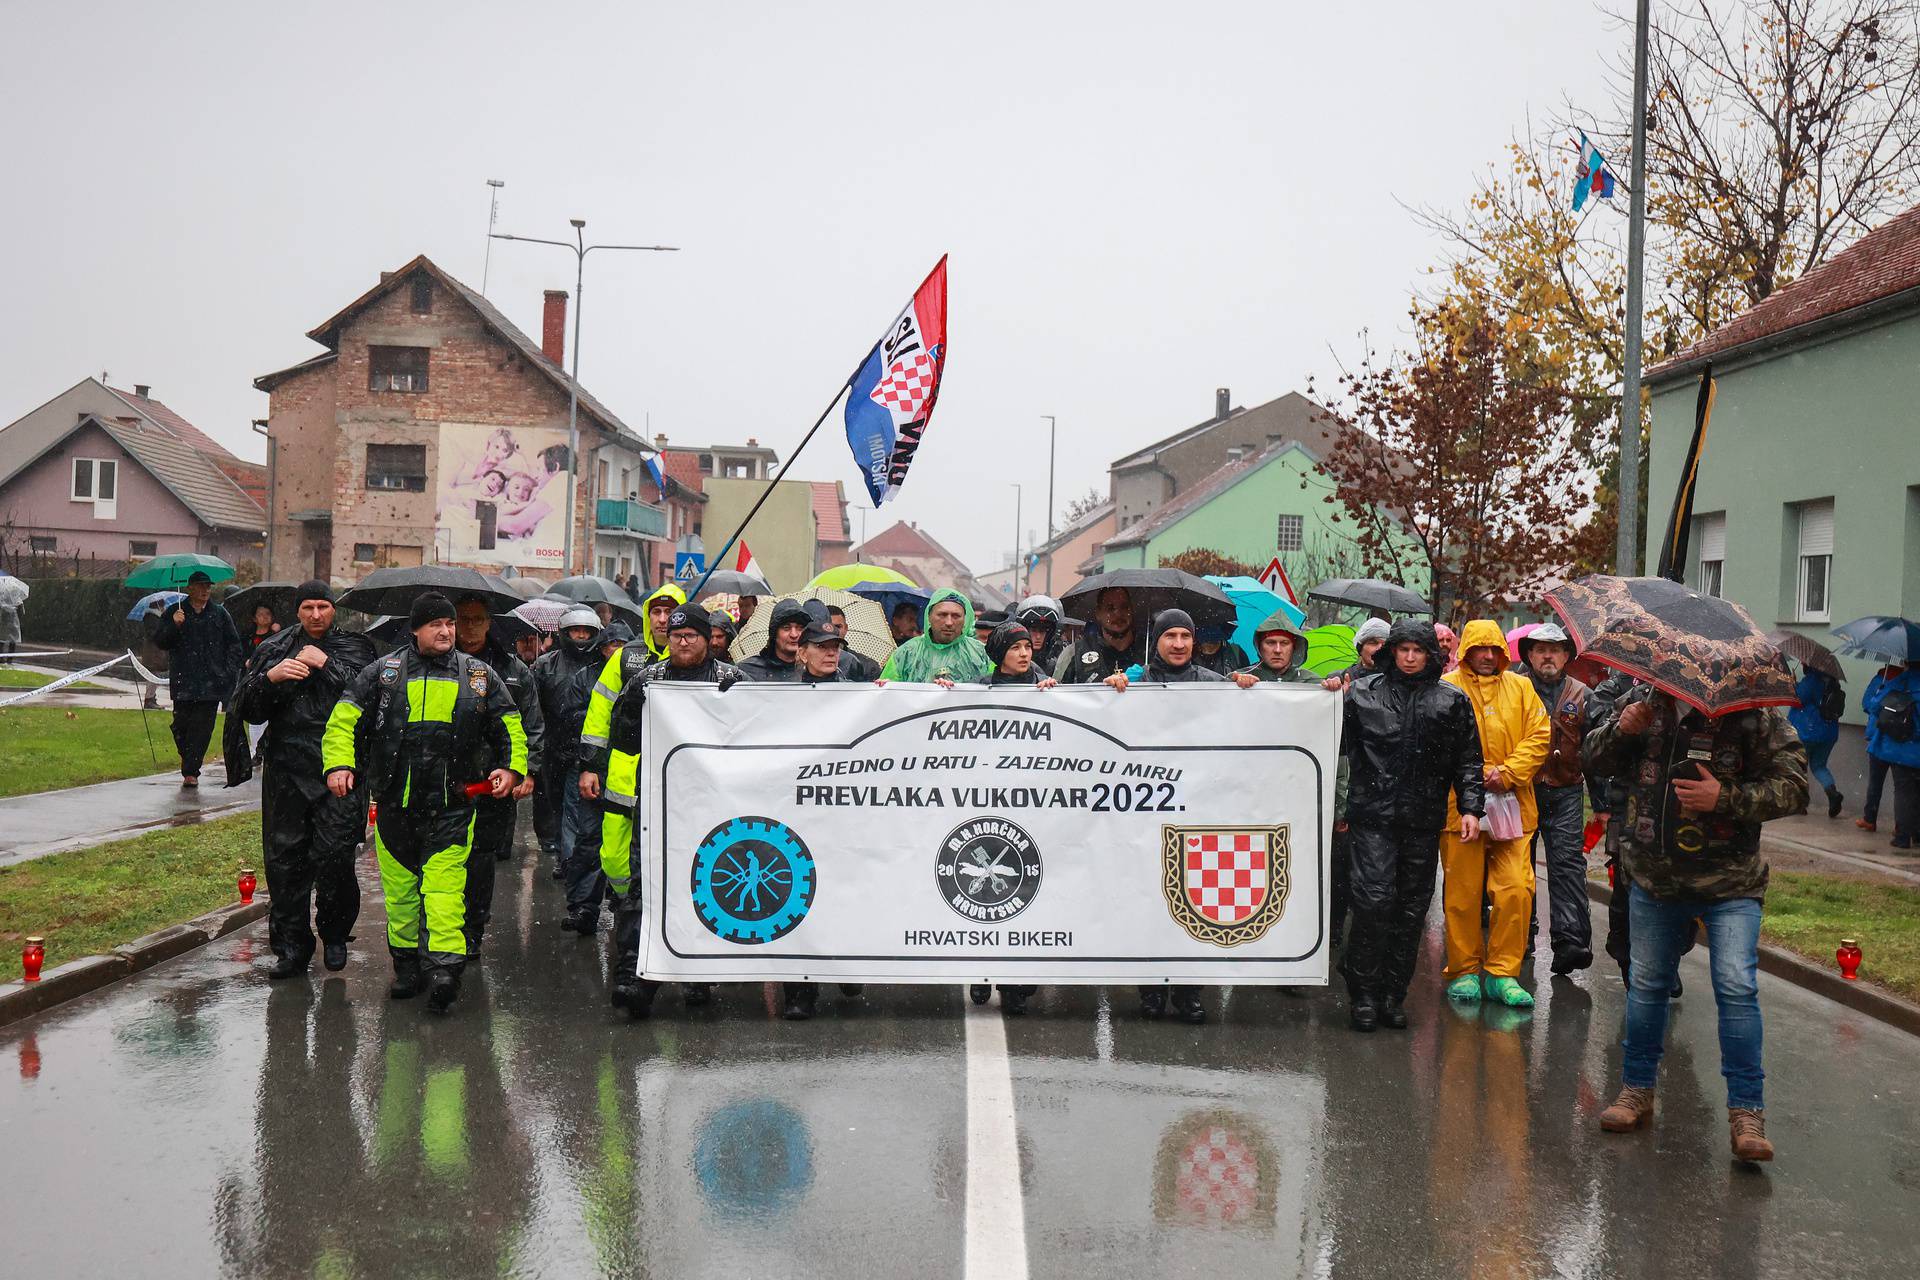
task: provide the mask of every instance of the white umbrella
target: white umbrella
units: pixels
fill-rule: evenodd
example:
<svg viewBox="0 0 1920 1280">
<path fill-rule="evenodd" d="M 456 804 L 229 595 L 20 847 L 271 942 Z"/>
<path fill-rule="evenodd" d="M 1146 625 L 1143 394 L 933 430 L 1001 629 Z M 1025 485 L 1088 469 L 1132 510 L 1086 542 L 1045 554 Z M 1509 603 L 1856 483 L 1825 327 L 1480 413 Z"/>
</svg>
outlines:
<svg viewBox="0 0 1920 1280">
<path fill-rule="evenodd" d="M 25 602 L 30 594 L 30 588 L 26 582 L 8 573 L 0 572 L 0 606 L 17 608 Z"/>
<path fill-rule="evenodd" d="M 848 647 L 878 663 L 884 664 L 895 648 L 885 614 L 877 603 L 844 591 L 831 588 L 810 588 L 779 598 L 802 600 L 816 599 L 844 610 L 848 627 L 845 642 Z M 752 617 L 742 630 L 731 651 L 739 658 L 752 656 L 765 648 L 775 599 L 762 598 Z"/>
</svg>

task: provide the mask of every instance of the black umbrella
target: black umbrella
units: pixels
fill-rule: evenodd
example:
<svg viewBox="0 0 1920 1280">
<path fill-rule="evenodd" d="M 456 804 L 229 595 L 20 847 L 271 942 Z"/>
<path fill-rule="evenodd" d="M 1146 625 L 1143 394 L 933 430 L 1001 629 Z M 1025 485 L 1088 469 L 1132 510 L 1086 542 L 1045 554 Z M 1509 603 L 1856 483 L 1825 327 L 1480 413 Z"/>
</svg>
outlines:
<svg viewBox="0 0 1920 1280">
<path fill-rule="evenodd" d="M 1144 630 L 1154 615 L 1167 608 L 1181 608 L 1192 616 L 1196 626 L 1234 626 L 1235 605 L 1215 583 L 1178 569 L 1164 568 L 1118 569 L 1083 580 L 1062 598 L 1062 605 L 1069 616 L 1092 622 L 1100 593 L 1115 588 L 1126 590 L 1133 603 L 1136 626 Z"/>
<path fill-rule="evenodd" d="M 221 603 L 241 624 L 247 624 L 254 608 L 265 605 L 271 609 L 275 618 L 283 623 L 291 620 L 295 614 L 298 602 L 295 597 L 301 583 L 273 581 L 257 583 L 230 593 Z"/>
<path fill-rule="evenodd" d="M 392 648 L 409 642 L 410 636 L 405 615 L 377 617 L 364 633 Z M 538 634 L 538 629 L 526 620 L 509 613 L 493 614 L 490 625 L 490 636 L 509 647 L 521 636 Z"/>
<path fill-rule="evenodd" d="M 719 570 L 709 576 L 700 591 L 699 600 L 717 594 L 764 596 L 774 594 L 770 585 L 756 575 L 735 570 Z"/>
<path fill-rule="evenodd" d="M 525 599 L 535 599 L 547 593 L 547 586 L 537 579 L 521 576 L 503 580 L 508 588 Z"/>
<path fill-rule="evenodd" d="M 1309 598 L 1394 613 L 1431 614 L 1431 605 L 1412 591 L 1399 585 L 1376 579 L 1332 578 L 1308 590 Z"/>
<path fill-rule="evenodd" d="M 1823 673 L 1838 681 L 1845 682 L 1845 675 L 1833 651 L 1818 642 L 1800 634 L 1783 630 L 1775 630 L 1767 634 L 1767 639 L 1786 656 L 1800 662 L 1806 668 Z"/>
<path fill-rule="evenodd" d="M 427 592 L 438 592 L 455 601 L 464 596 L 476 596 L 484 600 L 493 613 L 505 613 L 525 602 L 516 593 L 499 589 L 478 571 L 450 566 L 434 565 L 378 569 L 368 574 L 359 584 L 342 594 L 336 602 L 338 607 L 372 615 L 407 615 L 416 599 Z"/>
<path fill-rule="evenodd" d="M 575 575 L 558 580 L 548 588 L 548 594 L 561 596 L 588 605 L 605 604 L 638 620 L 644 617 L 638 605 L 627 592 L 617 584 L 603 577 L 592 575 Z"/>
</svg>

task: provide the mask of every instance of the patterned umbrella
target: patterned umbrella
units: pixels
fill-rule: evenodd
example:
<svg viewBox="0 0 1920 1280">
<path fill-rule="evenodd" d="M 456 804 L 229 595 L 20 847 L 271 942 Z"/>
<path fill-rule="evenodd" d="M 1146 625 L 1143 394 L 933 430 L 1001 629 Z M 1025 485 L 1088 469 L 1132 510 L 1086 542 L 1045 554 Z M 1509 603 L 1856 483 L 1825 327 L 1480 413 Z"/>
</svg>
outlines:
<svg viewBox="0 0 1920 1280">
<path fill-rule="evenodd" d="M 559 619 L 572 609 L 580 606 L 581 602 L 562 596 L 547 595 L 527 602 L 514 609 L 511 613 L 542 631 L 551 632 L 557 630 Z"/>
<path fill-rule="evenodd" d="M 1844 683 L 1845 674 L 1832 650 L 1808 637 L 1781 629 L 1769 633 L 1767 638 L 1787 657 L 1798 661 L 1806 668 L 1820 672 Z"/>
<path fill-rule="evenodd" d="M 802 600 L 816 599 L 842 609 L 847 620 L 846 646 L 866 657 L 884 664 L 895 648 L 886 616 L 878 604 L 845 591 L 828 588 L 809 588 L 783 598 Z M 756 610 L 731 647 L 731 652 L 738 658 L 745 658 L 761 652 L 767 644 L 773 601 L 765 601 Z"/>
<path fill-rule="evenodd" d="M 1558 587 L 1544 597 L 1560 618 L 1583 656 L 1632 675 L 1712 717 L 1755 707 L 1799 705 L 1792 678 L 1782 658 L 1744 609 L 1732 602 L 1705 595 L 1667 579 L 1595 575 Z"/>
</svg>

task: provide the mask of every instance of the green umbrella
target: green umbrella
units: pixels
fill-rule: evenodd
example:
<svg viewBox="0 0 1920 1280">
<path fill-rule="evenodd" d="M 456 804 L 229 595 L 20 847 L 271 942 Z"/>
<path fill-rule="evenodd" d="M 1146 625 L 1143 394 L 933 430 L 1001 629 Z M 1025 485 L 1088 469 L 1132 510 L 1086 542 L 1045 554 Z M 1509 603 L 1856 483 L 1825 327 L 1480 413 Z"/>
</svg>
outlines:
<svg viewBox="0 0 1920 1280">
<path fill-rule="evenodd" d="M 235 569 L 218 557 L 193 553 L 160 555 L 149 559 L 125 579 L 124 585 L 152 590 L 183 587 L 194 572 L 204 572 L 215 584 L 235 577 Z"/>
<path fill-rule="evenodd" d="M 826 588 L 846 590 L 862 583 L 896 583 L 911 586 L 918 586 L 912 580 L 897 571 L 877 566 L 853 563 L 824 570 L 807 583 L 807 588 Z"/>
<path fill-rule="evenodd" d="M 1308 643 L 1308 655 L 1303 667 L 1315 674 L 1324 677 L 1332 675 L 1355 663 L 1358 657 L 1354 641 L 1354 628 L 1340 624 L 1329 624 L 1305 632 Z"/>
</svg>

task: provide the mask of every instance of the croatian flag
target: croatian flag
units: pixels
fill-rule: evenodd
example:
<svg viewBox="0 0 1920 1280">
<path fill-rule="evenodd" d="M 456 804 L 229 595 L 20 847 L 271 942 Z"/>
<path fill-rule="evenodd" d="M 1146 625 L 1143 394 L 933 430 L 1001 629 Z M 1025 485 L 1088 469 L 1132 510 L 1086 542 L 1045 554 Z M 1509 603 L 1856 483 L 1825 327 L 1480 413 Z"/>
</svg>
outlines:
<svg viewBox="0 0 1920 1280">
<path fill-rule="evenodd" d="M 750 574 L 764 582 L 768 581 L 756 558 L 752 554 L 745 540 L 741 539 L 738 544 L 735 569 L 740 572 Z"/>
<path fill-rule="evenodd" d="M 944 365 L 946 310 L 946 259 L 944 255 L 850 381 L 850 394 L 844 414 L 849 445 L 875 507 L 898 495 L 934 409 Z"/>
<path fill-rule="evenodd" d="M 1616 180 L 1605 158 L 1582 131 L 1579 135 L 1580 160 L 1576 170 L 1576 180 L 1572 197 L 1572 209 L 1576 212 L 1580 211 L 1588 198 L 1592 196 L 1611 200 Z"/>
</svg>

